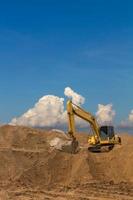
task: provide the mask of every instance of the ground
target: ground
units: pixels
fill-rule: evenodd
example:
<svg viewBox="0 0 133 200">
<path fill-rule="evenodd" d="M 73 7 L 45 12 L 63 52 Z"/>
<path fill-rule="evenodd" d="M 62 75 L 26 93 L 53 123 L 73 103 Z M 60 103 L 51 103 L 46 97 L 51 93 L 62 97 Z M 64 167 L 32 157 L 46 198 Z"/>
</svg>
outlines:
<svg viewBox="0 0 133 200">
<path fill-rule="evenodd" d="M 54 137 L 62 137 L 62 135 L 56 131 L 47 131 L 25 127 L 13 126 L 8 125 L 0 127 L 0 159 L 1 163 L 0 168 L 0 199 L 3 200 L 50 200 L 54 199 L 61 200 L 71 200 L 69 199 L 78 200 L 128 200 L 133 199 L 133 136 L 126 134 L 121 134 L 122 142 L 122 146 L 116 146 L 111 152 L 97 153 L 88 152 L 87 135 L 82 133 L 78 133 L 77 137 L 80 143 L 81 149 L 79 153 L 73 154 L 59 151 L 50 146 L 49 143 Z"/>
</svg>

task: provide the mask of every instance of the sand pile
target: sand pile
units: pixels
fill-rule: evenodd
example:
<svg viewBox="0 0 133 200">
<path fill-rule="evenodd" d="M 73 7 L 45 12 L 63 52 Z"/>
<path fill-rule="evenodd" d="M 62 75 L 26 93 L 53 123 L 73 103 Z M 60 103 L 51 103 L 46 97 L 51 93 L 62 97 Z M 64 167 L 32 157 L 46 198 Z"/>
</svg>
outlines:
<svg viewBox="0 0 133 200">
<path fill-rule="evenodd" d="M 107 153 L 94 153 L 88 152 L 87 148 L 82 148 L 80 152 L 74 155 L 58 151 L 50 146 L 49 142 L 56 137 L 65 137 L 61 134 L 56 131 L 47 131 L 34 129 L 25 127 L 9 126 L 0 127 L 0 181 L 1 187 L 9 188 L 10 187 L 13 191 L 17 188 L 39 188 L 40 190 L 46 188 L 53 188 L 60 185 L 66 186 L 70 185 L 76 186 L 82 184 L 82 185 L 94 182 L 111 183 L 117 184 L 122 183 L 133 183 L 133 136 L 126 134 L 121 134 L 122 140 L 122 146 L 118 146 L 111 151 Z M 77 137 L 80 142 L 81 146 L 87 147 L 87 134 L 77 134 Z"/>
</svg>

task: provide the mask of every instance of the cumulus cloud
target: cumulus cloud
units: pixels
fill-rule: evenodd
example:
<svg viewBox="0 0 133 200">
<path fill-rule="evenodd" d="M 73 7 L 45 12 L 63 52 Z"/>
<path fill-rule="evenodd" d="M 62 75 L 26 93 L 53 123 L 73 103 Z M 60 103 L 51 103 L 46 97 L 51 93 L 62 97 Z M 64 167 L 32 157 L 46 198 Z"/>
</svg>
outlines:
<svg viewBox="0 0 133 200">
<path fill-rule="evenodd" d="M 35 104 L 33 108 L 31 108 L 22 115 L 22 116 L 14 118 L 11 120 L 10 124 L 15 125 L 21 125 L 35 127 L 54 127 L 67 126 L 67 120 L 68 122 L 66 109 L 64 107 L 64 98 L 61 98 L 57 96 L 51 95 L 46 95 L 39 99 L 37 103 Z M 98 110 L 96 114 L 98 121 L 103 122 L 101 123 L 111 122 L 113 117 L 114 117 L 115 113 L 112 109 L 112 104 L 104 105 L 99 104 L 98 106 Z M 72 90 L 70 87 L 66 87 L 64 91 L 65 96 L 72 99 L 73 103 L 74 103 L 80 106 L 85 103 L 85 98 L 81 95 Z M 88 123 L 84 123 L 86 122 L 80 119 L 81 118 L 76 117 L 76 125 L 82 127 L 88 127 Z"/>
<path fill-rule="evenodd" d="M 111 124 L 115 115 L 115 111 L 113 109 L 113 105 L 111 104 L 104 105 L 100 104 L 98 104 L 98 111 L 96 112 L 96 116 L 99 123 L 103 125 L 110 124 Z"/>
<path fill-rule="evenodd" d="M 119 126 L 121 128 L 133 128 L 133 110 L 131 110 L 128 116 L 128 118 L 122 121 L 121 122 Z"/>
<path fill-rule="evenodd" d="M 131 110 L 131 111 L 128 118 L 130 122 L 132 122 L 133 124 L 133 110 Z"/>
<path fill-rule="evenodd" d="M 68 96 L 66 97 L 71 98 L 73 103 L 75 103 L 75 104 L 80 106 L 80 105 L 84 104 L 85 100 L 85 98 L 79 94 L 73 91 L 70 87 L 66 87 L 64 91 L 65 96 Z"/>
<path fill-rule="evenodd" d="M 11 124 L 18 125 L 22 125 L 31 126 L 35 127 L 36 126 L 40 127 L 47 126 L 47 127 L 52 126 L 63 123 L 63 119 L 65 114 L 64 111 L 64 99 L 56 96 L 51 95 L 47 95 L 38 100 L 34 107 L 30 109 L 25 113 L 21 116 L 17 118 L 12 119 Z"/>
<path fill-rule="evenodd" d="M 35 104 L 33 108 L 30 109 L 21 116 L 16 118 L 13 118 L 10 123 L 10 124 L 15 125 L 22 125 L 36 127 L 54 127 L 66 124 L 67 122 L 67 113 L 65 109 L 64 108 L 64 98 L 61 98 L 57 96 L 51 95 L 46 95 L 39 99 L 39 101 Z M 64 91 L 65 96 L 66 96 L 72 99 L 72 100 L 75 104 L 80 105 L 84 103 L 85 99 L 85 98 L 73 91 L 70 87 L 66 87 Z M 80 122 L 78 119 L 78 124 L 80 124 Z"/>
</svg>

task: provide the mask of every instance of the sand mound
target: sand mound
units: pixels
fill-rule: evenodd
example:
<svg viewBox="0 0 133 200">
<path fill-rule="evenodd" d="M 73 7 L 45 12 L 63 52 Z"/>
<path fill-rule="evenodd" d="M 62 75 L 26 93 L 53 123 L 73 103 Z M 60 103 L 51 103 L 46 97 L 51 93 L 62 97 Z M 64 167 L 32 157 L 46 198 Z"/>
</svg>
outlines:
<svg viewBox="0 0 133 200">
<path fill-rule="evenodd" d="M 83 185 L 92 183 L 92 182 L 120 184 L 123 183 L 130 183 L 130 186 L 133 182 L 133 137 L 127 134 L 122 134 L 122 145 L 115 148 L 111 151 L 107 153 L 93 153 L 89 152 L 86 148 L 81 149 L 79 153 L 74 155 L 62 152 L 50 147 L 49 142 L 56 137 L 64 137 L 63 134 L 56 131 L 46 131 L 29 128 L 25 127 L 11 126 L 4 126 L 0 128 L 0 175 L 1 187 L 9 188 L 9 184 L 13 191 L 17 188 L 39 188 L 40 190 L 45 188 L 50 189 L 60 185 L 74 187 L 78 185 Z M 87 134 L 77 134 L 77 137 L 80 142 L 82 146 L 87 147 Z"/>
</svg>

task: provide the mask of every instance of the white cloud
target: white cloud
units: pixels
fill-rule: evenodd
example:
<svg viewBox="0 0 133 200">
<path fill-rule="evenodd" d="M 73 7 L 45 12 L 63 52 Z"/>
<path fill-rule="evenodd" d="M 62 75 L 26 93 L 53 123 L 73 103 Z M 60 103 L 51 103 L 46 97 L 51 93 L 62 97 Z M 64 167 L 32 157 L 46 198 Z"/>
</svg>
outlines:
<svg viewBox="0 0 133 200">
<path fill-rule="evenodd" d="M 133 110 L 131 110 L 129 114 L 127 119 L 121 121 L 120 126 L 122 128 L 132 128 L 133 126 Z"/>
<path fill-rule="evenodd" d="M 35 105 L 34 107 L 30 109 L 25 113 L 21 116 L 17 118 L 12 119 L 11 124 L 18 125 L 34 126 L 33 127 L 37 126 L 41 127 L 46 126 L 54 126 L 63 122 L 64 110 L 64 99 L 56 96 L 51 95 L 47 95 L 47 96 L 42 97 Z"/>
<path fill-rule="evenodd" d="M 61 98 L 57 96 L 51 95 L 46 95 L 39 99 L 39 101 L 35 104 L 33 108 L 30 109 L 21 116 L 16 118 L 13 118 L 10 123 L 10 124 L 15 125 L 22 125 L 36 127 L 51 127 L 63 125 L 67 123 L 67 113 L 65 109 L 64 108 L 64 98 Z M 80 95 L 75 92 L 69 87 L 67 87 L 66 89 L 65 87 L 64 93 L 66 96 L 70 98 L 71 97 L 73 102 L 79 105 L 84 103 L 85 99 Z M 80 124 L 80 120 L 77 120 L 77 123 Z"/>
<path fill-rule="evenodd" d="M 130 123 L 131 121 L 133 124 L 133 110 L 131 110 L 131 111 L 128 118 Z"/>
<path fill-rule="evenodd" d="M 111 124 L 115 115 L 115 112 L 112 107 L 113 107 L 112 104 L 102 105 L 103 104 L 98 104 L 98 111 L 96 112 L 96 116 L 99 123 L 103 125 L 107 124 Z"/>
<path fill-rule="evenodd" d="M 84 104 L 85 100 L 85 98 L 79 94 L 73 91 L 70 87 L 66 87 L 64 91 L 65 96 L 68 96 L 66 97 L 71 98 L 73 103 L 75 103 L 75 104 L 80 106 L 80 105 Z"/>
<path fill-rule="evenodd" d="M 31 108 L 21 116 L 19 117 L 13 118 L 10 123 L 10 124 L 15 125 L 21 125 L 35 127 L 57 127 L 67 125 L 67 121 L 68 121 L 67 117 L 67 113 L 64 107 L 64 98 L 61 98 L 57 96 L 51 95 L 46 95 L 39 99 L 39 101 L 35 104 L 33 108 Z M 115 113 L 112 109 L 112 104 L 104 105 L 99 104 L 98 106 L 98 110 L 96 114 L 97 117 L 99 122 L 101 123 L 111 122 L 115 114 Z M 81 106 L 85 102 L 85 98 L 71 89 L 70 87 L 66 87 L 64 91 L 65 96 L 72 99 L 73 103 L 74 103 Z M 76 117 L 76 125 L 82 127 L 87 127 L 89 123 L 84 123 L 86 122 L 80 119 L 81 118 Z"/>
</svg>

